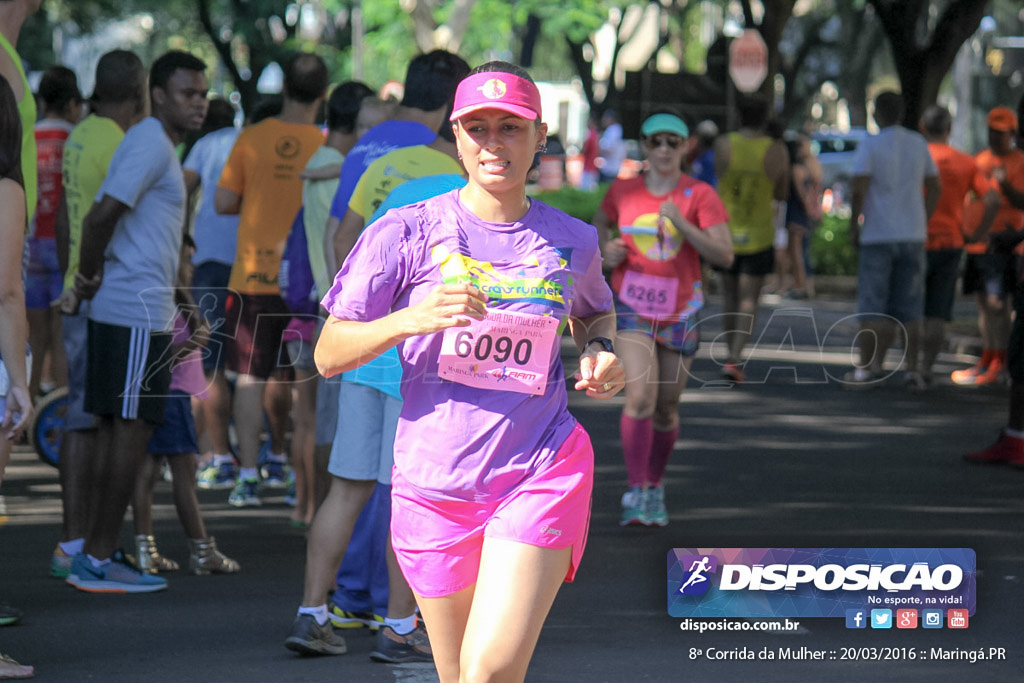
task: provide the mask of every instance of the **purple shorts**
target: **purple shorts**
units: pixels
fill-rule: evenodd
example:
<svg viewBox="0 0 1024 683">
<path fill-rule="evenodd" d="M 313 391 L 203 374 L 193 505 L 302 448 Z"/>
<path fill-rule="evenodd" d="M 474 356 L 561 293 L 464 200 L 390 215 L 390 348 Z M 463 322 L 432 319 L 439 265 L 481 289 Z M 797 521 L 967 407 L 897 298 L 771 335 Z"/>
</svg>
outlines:
<svg viewBox="0 0 1024 683">
<path fill-rule="evenodd" d="M 46 309 L 62 294 L 64 277 L 60 270 L 57 256 L 56 241 L 51 238 L 42 238 L 28 237 L 25 241 L 25 249 L 23 262 L 24 274 L 24 287 L 27 309 Z"/>
<path fill-rule="evenodd" d="M 483 502 L 428 499 L 410 489 L 396 468 L 392 478 L 392 542 L 398 562 L 413 591 L 420 596 L 431 598 L 449 595 L 476 584 L 484 537 L 508 540 L 549 549 L 572 548 L 572 559 L 565 581 L 573 580 L 585 547 L 589 523 L 594 465 L 593 451 L 589 437 L 578 423 L 548 466 L 531 474 L 522 484 L 503 499 Z"/>
</svg>

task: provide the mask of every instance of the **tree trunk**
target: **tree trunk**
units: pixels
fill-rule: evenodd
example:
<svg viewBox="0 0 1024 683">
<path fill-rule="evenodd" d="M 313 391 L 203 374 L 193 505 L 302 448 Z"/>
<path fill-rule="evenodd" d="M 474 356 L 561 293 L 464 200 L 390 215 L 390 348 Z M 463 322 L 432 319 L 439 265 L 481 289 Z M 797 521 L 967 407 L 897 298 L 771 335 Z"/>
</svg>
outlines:
<svg viewBox="0 0 1024 683">
<path fill-rule="evenodd" d="M 905 109 L 903 125 L 915 129 L 923 109 L 935 102 L 943 79 L 950 69 L 961 46 L 977 29 L 984 14 L 988 0 L 962 0 L 949 4 L 939 18 L 928 43 L 920 47 L 917 40 L 919 23 L 925 19 L 921 13 L 928 10 L 928 4 L 922 0 L 870 0 L 878 13 L 886 34 L 890 40 L 903 94 Z"/>
<path fill-rule="evenodd" d="M 525 28 L 521 42 L 521 51 L 519 63 L 524 68 L 531 68 L 533 65 L 533 56 L 537 41 L 540 37 L 541 25 L 541 20 L 538 15 L 531 13 L 527 18 Z"/>
</svg>

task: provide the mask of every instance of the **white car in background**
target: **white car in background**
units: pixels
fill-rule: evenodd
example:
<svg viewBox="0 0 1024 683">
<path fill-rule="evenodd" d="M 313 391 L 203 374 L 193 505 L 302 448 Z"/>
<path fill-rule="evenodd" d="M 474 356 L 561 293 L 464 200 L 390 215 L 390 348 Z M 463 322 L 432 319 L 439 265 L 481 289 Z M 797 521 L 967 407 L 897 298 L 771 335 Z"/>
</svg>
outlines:
<svg viewBox="0 0 1024 683">
<path fill-rule="evenodd" d="M 838 206 L 848 204 L 850 196 L 850 184 L 855 150 L 858 144 L 869 135 L 865 128 L 853 128 L 846 132 L 830 131 L 811 133 L 811 150 L 818 158 L 823 170 L 823 188 L 832 190 L 834 204 Z"/>
</svg>

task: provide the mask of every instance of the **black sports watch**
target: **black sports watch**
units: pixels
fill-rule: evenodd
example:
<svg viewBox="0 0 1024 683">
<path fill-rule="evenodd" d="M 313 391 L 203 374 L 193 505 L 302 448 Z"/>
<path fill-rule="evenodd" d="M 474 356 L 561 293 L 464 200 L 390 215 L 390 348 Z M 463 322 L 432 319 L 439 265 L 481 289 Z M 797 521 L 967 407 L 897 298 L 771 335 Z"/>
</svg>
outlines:
<svg viewBox="0 0 1024 683">
<path fill-rule="evenodd" d="M 584 351 L 592 344 L 598 344 L 602 346 L 603 350 L 610 353 L 614 353 L 613 342 L 608 338 L 598 336 L 600 337 L 595 337 L 587 341 L 584 347 Z"/>
</svg>

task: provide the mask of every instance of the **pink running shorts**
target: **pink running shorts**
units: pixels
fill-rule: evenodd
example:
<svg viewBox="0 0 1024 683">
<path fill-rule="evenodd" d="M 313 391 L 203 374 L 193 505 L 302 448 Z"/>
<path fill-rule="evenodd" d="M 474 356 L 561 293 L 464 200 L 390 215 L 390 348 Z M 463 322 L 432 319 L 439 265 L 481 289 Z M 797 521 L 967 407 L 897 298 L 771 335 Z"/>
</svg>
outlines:
<svg viewBox="0 0 1024 683">
<path fill-rule="evenodd" d="M 460 501 L 428 499 L 409 488 L 396 468 L 392 478 L 392 542 L 398 562 L 412 590 L 418 595 L 429 598 L 446 596 L 472 586 L 477 580 L 484 537 L 509 540 L 550 549 L 572 548 L 571 564 L 564 581 L 573 580 L 584 550 L 589 525 L 594 466 L 593 448 L 586 432 L 578 423 L 547 467 L 533 473 L 503 499 L 490 501 Z"/>
</svg>

